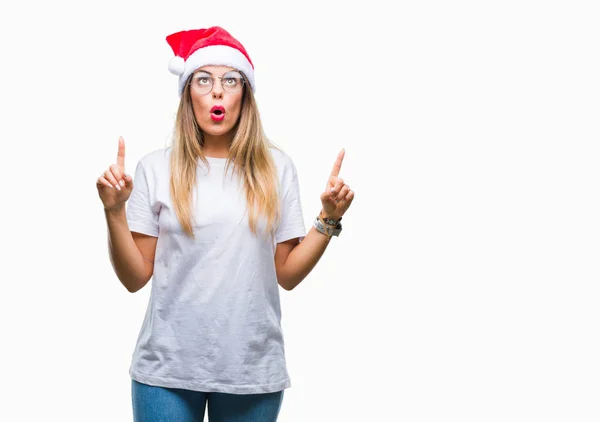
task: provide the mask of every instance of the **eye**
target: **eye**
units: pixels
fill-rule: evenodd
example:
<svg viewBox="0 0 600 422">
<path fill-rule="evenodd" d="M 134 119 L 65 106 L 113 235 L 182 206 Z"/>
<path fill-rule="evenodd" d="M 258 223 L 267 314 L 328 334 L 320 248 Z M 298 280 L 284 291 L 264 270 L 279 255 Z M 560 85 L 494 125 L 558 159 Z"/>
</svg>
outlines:
<svg viewBox="0 0 600 422">
<path fill-rule="evenodd" d="M 224 79 L 231 79 L 238 80 L 242 79 L 242 75 L 239 72 L 235 71 L 231 71 L 229 72 L 228 72 L 224 75 L 223 76 Z"/>
<path fill-rule="evenodd" d="M 226 83 L 230 85 L 235 85 L 236 83 L 236 79 L 232 77 L 226 79 Z"/>
<path fill-rule="evenodd" d="M 194 84 L 199 85 L 207 85 L 212 83 L 211 77 L 205 73 L 199 73 L 194 76 Z"/>
</svg>

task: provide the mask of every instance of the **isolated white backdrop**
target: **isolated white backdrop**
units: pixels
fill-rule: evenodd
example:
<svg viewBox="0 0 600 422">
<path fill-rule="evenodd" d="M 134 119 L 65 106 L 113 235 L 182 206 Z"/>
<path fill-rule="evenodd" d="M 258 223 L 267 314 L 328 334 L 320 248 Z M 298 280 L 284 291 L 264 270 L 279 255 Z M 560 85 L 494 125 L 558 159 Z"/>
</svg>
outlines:
<svg viewBox="0 0 600 422">
<path fill-rule="evenodd" d="M 5 241 L 2 282 L 2 401 L 0 421 L 131 421 L 129 363 L 150 293 L 150 284 L 134 295 L 127 292 L 115 276 L 108 257 L 106 226 L 95 180 L 116 158 L 119 135 L 126 141 L 126 170 L 132 173 L 143 154 L 168 145 L 177 104 L 176 78 L 166 70 L 172 53 L 163 37 L 177 30 L 221 25 L 243 42 L 256 66 L 257 98 L 267 135 L 286 150 L 297 166 L 307 230 L 320 208 L 319 197 L 339 150 L 347 149 L 340 176 L 354 189 L 356 198 L 344 218 L 344 233 L 334 239 L 312 273 L 292 293 L 281 290 L 284 335 L 292 387 L 285 392 L 280 422 L 331 421 L 599 421 L 599 208 L 598 189 L 600 81 L 598 9 L 594 1 L 412 2 L 388 3 L 381 0 L 357 4 L 345 2 L 163 2 L 32 2 L 4 7 L 0 19 L 3 62 L 1 79 L 3 214 Z"/>
</svg>

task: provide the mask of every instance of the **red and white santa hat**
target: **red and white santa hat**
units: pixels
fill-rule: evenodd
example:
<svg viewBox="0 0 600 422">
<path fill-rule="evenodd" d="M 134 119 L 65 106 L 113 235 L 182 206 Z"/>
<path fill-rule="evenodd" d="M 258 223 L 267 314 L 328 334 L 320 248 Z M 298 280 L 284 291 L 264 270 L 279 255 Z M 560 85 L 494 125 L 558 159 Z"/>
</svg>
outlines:
<svg viewBox="0 0 600 422">
<path fill-rule="evenodd" d="M 175 56 L 169 61 L 168 68 L 171 73 L 179 76 L 178 92 L 181 97 L 187 78 L 197 69 L 206 65 L 220 65 L 234 68 L 244 73 L 250 83 L 253 92 L 255 91 L 254 70 L 253 64 L 243 45 L 224 29 L 218 26 L 214 26 L 209 28 L 180 31 L 167 36 L 166 40 L 171 47 Z"/>
</svg>

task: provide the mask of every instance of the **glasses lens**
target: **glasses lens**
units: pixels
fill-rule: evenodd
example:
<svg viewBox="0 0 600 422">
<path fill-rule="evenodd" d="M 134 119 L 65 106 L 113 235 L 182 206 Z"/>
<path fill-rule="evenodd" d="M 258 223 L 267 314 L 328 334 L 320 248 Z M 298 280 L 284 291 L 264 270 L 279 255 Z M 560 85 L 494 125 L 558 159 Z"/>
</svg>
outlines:
<svg viewBox="0 0 600 422">
<path fill-rule="evenodd" d="M 242 89 L 244 81 L 242 76 L 239 72 L 235 71 L 230 71 L 223 75 L 221 80 L 224 90 L 230 93 L 237 93 Z"/>
<path fill-rule="evenodd" d="M 224 90 L 230 93 L 237 93 L 242 89 L 244 82 L 243 76 L 238 71 L 229 71 L 221 77 L 221 82 Z M 199 72 L 194 74 L 191 81 L 191 87 L 197 94 L 202 95 L 209 93 L 212 89 L 213 83 L 213 78 L 210 74 Z"/>
<path fill-rule="evenodd" d="M 212 79 L 210 75 L 205 73 L 200 72 L 193 75 L 191 83 L 192 88 L 197 94 L 202 95 L 206 94 L 211 91 L 212 87 Z"/>
</svg>

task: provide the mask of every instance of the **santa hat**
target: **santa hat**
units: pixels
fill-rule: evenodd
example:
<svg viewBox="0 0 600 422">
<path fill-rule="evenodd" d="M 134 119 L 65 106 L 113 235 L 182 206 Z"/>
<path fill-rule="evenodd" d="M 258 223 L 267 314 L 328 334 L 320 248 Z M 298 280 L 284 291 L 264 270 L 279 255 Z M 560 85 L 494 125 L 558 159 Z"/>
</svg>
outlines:
<svg viewBox="0 0 600 422">
<path fill-rule="evenodd" d="M 171 47 L 175 56 L 169 61 L 168 68 L 171 73 L 179 76 L 178 92 L 181 97 L 188 77 L 197 69 L 206 65 L 220 65 L 234 68 L 244 73 L 249 81 L 253 92 L 255 91 L 254 70 L 253 64 L 243 45 L 224 29 L 218 26 L 214 26 L 206 29 L 200 29 L 180 31 L 167 36 L 166 40 Z"/>
</svg>

